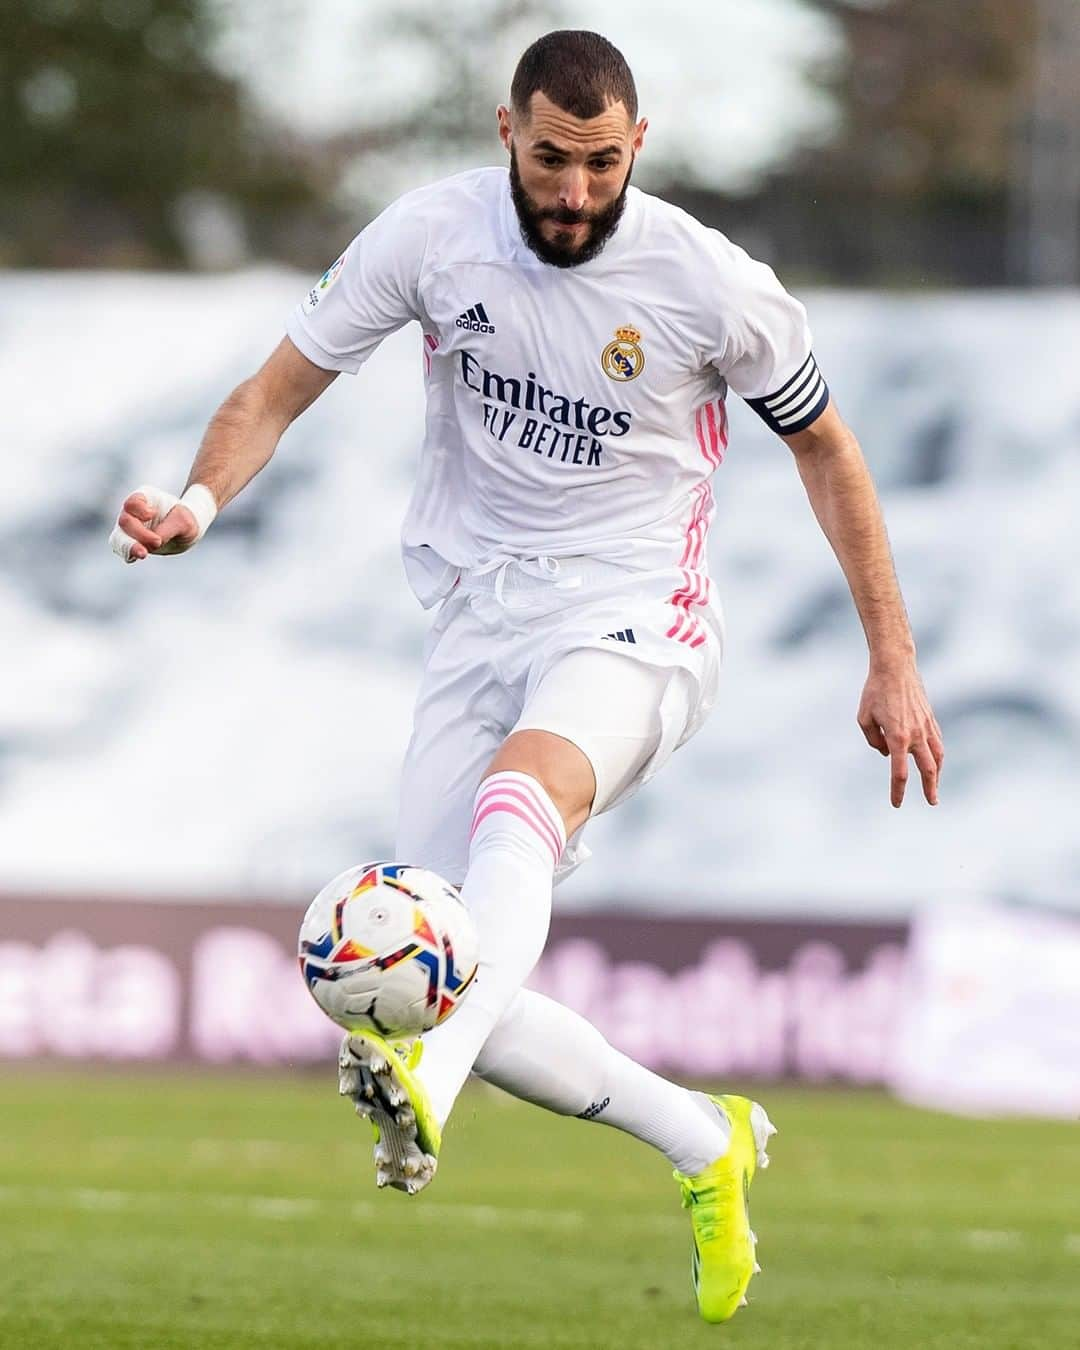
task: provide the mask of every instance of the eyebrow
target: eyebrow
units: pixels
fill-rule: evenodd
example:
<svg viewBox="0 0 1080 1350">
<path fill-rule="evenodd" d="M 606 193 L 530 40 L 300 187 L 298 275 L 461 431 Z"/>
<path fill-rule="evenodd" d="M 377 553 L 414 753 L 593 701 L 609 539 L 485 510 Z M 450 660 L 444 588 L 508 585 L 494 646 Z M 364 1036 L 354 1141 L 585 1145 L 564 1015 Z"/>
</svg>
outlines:
<svg viewBox="0 0 1080 1350">
<path fill-rule="evenodd" d="M 549 141 L 545 140 L 534 143 L 532 149 L 565 156 L 569 153 L 565 148 L 560 147 Z M 592 150 L 588 153 L 590 158 L 618 156 L 621 152 L 621 146 L 613 144 L 596 150 Z"/>
</svg>

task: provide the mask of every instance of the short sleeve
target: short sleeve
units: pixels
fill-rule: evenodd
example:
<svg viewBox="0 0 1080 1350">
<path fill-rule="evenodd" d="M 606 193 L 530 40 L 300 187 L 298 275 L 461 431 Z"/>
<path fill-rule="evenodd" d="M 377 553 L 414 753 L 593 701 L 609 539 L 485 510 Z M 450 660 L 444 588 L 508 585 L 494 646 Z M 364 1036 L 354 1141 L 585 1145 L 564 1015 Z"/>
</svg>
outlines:
<svg viewBox="0 0 1080 1350">
<path fill-rule="evenodd" d="M 287 333 L 292 342 L 312 362 L 324 369 L 355 373 L 376 350 L 381 341 L 413 319 L 420 319 L 418 285 L 427 240 L 422 219 L 402 198 L 373 219 L 306 294 L 287 321 Z"/>
<path fill-rule="evenodd" d="M 826 409 L 830 392 L 814 358 L 805 307 L 786 291 L 770 267 L 752 259 L 725 239 L 727 284 L 720 318 L 723 331 L 713 363 L 731 386 L 776 434 L 790 435 L 810 425 Z"/>
</svg>

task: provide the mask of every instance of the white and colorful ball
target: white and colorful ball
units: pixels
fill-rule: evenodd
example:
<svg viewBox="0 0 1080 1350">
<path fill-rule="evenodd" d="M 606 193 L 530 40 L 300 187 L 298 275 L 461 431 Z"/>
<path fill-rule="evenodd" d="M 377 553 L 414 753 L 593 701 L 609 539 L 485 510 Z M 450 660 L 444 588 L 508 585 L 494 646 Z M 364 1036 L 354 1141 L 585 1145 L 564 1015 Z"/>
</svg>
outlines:
<svg viewBox="0 0 1080 1350">
<path fill-rule="evenodd" d="M 299 938 L 299 963 L 306 985 L 318 1005 L 331 1019 L 349 1031 L 370 1030 L 388 1039 L 413 1037 L 433 1028 L 451 1015 L 467 991 L 476 973 L 479 946 L 475 928 L 456 888 L 428 869 L 387 862 L 376 862 L 350 868 L 333 879 L 315 897 L 302 922 Z"/>
</svg>

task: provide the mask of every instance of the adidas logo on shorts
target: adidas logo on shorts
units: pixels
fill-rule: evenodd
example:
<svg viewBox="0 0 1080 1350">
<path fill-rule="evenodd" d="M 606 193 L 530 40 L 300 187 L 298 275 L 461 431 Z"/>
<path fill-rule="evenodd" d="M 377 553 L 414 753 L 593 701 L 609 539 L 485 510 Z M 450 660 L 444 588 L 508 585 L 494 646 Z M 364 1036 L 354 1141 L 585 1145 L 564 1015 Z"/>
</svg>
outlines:
<svg viewBox="0 0 1080 1350">
<path fill-rule="evenodd" d="M 494 334 L 496 330 L 494 325 L 490 322 L 483 304 L 478 302 L 456 318 L 456 326 L 473 332 Z"/>
<path fill-rule="evenodd" d="M 632 629 L 627 629 L 618 631 L 603 635 L 602 641 L 608 639 L 622 642 L 626 642 L 636 645 L 636 639 Z"/>
</svg>

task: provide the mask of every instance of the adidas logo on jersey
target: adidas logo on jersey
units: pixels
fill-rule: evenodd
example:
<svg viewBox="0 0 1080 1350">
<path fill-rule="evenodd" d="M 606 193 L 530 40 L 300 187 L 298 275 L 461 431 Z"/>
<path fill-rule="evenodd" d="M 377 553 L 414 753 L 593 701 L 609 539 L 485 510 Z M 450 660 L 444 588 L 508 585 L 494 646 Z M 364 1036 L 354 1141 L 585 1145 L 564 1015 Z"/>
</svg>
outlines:
<svg viewBox="0 0 1080 1350">
<path fill-rule="evenodd" d="M 636 639 L 631 628 L 603 635 L 602 641 L 608 639 L 622 642 L 626 642 L 636 645 Z"/>
<path fill-rule="evenodd" d="M 478 302 L 456 318 L 456 326 L 473 332 L 494 334 L 496 330 L 494 325 L 490 321 L 483 304 Z"/>
</svg>

